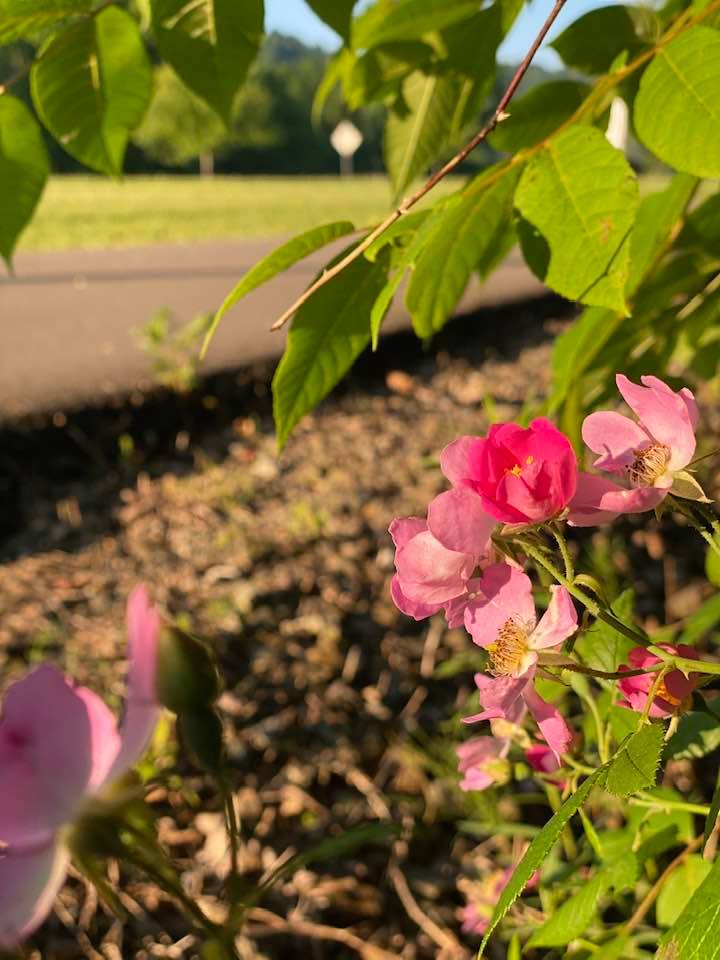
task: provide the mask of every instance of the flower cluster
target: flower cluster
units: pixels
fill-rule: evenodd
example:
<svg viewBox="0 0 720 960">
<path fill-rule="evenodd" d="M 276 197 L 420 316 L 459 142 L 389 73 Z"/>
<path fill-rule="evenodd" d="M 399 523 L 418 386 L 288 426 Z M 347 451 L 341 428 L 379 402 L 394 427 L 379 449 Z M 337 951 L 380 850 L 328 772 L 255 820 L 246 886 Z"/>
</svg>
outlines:
<svg viewBox="0 0 720 960">
<path fill-rule="evenodd" d="M 552 665 L 572 666 L 560 651 L 578 629 L 578 614 L 570 591 L 584 602 L 570 571 L 547 590 L 547 604 L 541 616 L 536 610 L 531 579 L 522 568 L 528 557 L 551 573 L 543 534 L 564 545 L 561 522 L 576 526 L 607 524 L 621 514 L 654 510 L 668 494 L 707 503 L 699 484 L 687 470 L 694 454 L 698 408 L 688 388 L 676 392 L 655 377 L 643 376 L 639 385 L 620 374 L 616 379 L 620 393 L 637 420 L 609 411 L 590 414 L 582 425 L 583 440 L 598 457 L 593 466 L 616 479 L 579 470 L 571 441 L 546 418 L 534 419 L 526 429 L 514 423 L 494 424 L 484 437 L 463 436 L 448 445 L 441 454 L 440 466 L 451 487 L 431 501 L 425 518 L 398 518 L 389 527 L 396 547 L 392 597 L 399 610 L 418 620 L 443 612 L 449 627 L 464 627 L 486 656 L 486 668 L 474 676 L 481 708 L 465 722 L 491 721 L 492 736 L 476 736 L 457 748 L 462 790 L 481 790 L 509 779 L 508 756 L 514 737 L 528 714 L 535 720 L 541 742 L 525 743 L 525 759 L 531 768 L 547 777 L 558 770 L 571 745 L 572 734 L 561 712 L 538 693 L 537 682 Z M 697 677 L 665 668 L 660 657 L 639 645 L 617 677 L 621 705 L 653 717 L 670 717 L 688 706 Z M 690 648 L 664 647 L 667 656 L 696 657 Z M 593 600 L 584 604 L 598 616 L 597 603 Z"/>
</svg>

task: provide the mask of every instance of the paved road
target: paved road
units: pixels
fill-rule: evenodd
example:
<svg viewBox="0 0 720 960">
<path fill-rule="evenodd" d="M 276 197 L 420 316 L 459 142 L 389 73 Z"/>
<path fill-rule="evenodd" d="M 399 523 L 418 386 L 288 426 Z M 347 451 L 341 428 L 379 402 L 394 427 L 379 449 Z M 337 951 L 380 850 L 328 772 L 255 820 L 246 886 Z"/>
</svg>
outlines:
<svg viewBox="0 0 720 960">
<path fill-rule="evenodd" d="M 280 242 L 275 239 L 107 250 L 33 253 L 17 255 L 14 276 L 0 275 L 0 418 L 97 402 L 110 396 L 150 384 L 150 360 L 140 347 L 132 331 L 143 327 L 157 309 L 167 306 L 181 325 L 197 314 L 216 308 L 243 272 Z M 203 369 L 208 372 L 241 366 L 246 363 L 279 355 L 284 345 L 284 333 L 269 333 L 269 327 L 328 259 L 327 248 L 310 257 L 248 297 L 228 313 L 212 345 Z M 542 287 L 513 255 L 483 288 L 472 283 L 457 312 L 466 312 L 484 304 L 507 302 L 541 293 Z M 384 329 L 396 331 L 409 323 L 398 297 Z"/>
</svg>

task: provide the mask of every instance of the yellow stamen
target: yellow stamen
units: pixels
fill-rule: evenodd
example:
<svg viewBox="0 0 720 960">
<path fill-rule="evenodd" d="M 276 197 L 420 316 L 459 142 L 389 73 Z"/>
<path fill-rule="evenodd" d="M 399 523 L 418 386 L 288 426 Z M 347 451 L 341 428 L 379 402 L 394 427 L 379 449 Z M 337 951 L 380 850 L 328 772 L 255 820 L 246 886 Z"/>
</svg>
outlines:
<svg viewBox="0 0 720 960">
<path fill-rule="evenodd" d="M 533 463 L 534 461 L 534 456 L 530 455 L 526 458 L 526 464 L 529 465 Z"/>
<path fill-rule="evenodd" d="M 517 671 L 528 651 L 527 634 L 514 620 L 509 619 L 503 625 L 499 631 L 495 642 L 487 648 L 490 654 L 492 665 L 491 672 L 497 676 L 510 675 Z"/>
<path fill-rule="evenodd" d="M 645 448 L 633 449 L 635 460 L 627 469 L 630 481 L 636 486 L 641 487 L 652 486 L 659 477 L 666 471 L 671 453 L 670 449 L 664 444 L 656 442 Z"/>
</svg>

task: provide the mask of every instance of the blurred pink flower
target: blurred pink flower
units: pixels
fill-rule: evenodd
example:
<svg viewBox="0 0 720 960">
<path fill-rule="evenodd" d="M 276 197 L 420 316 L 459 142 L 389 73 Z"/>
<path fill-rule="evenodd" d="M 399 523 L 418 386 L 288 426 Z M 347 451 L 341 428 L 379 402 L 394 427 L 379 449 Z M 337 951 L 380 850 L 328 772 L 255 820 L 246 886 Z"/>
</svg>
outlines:
<svg viewBox="0 0 720 960">
<path fill-rule="evenodd" d="M 534 744 L 525 750 L 525 756 L 527 761 L 531 768 L 541 773 L 552 773 L 560 769 L 561 763 L 559 759 L 549 746 L 542 744 Z"/>
<path fill-rule="evenodd" d="M 692 673 L 688 676 L 679 670 L 671 670 L 663 679 L 655 695 L 649 711 L 649 718 L 667 718 L 684 711 L 689 707 L 693 691 L 701 675 Z M 658 675 L 654 672 L 626 678 L 618 681 L 618 687 L 624 698 L 617 705 L 639 712 L 643 712 L 652 686 Z M 662 663 L 660 658 L 641 647 L 636 647 L 629 652 L 628 657 L 629 664 L 619 666 L 620 671 L 643 669 Z M 682 644 L 678 645 L 660 644 L 659 646 L 669 653 L 690 659 L 699 659 L 697 651 L 692 647 Z"/>
<path fill-rule="evenodd" d="M 459 744 L 456 748 L 459 772 L 464 775 L 459 785 L 463 791 L 481 791 L 496 783 L 501 784 L 507 781 L 509 773 L 509 765 L 506 759 L 511 741 L 490 736 L 480 736 Z"/>
<path fill-rule="evenodd" d="M 538 724 L 541 734 L 552 750 L 558 754 L 565 752 L 571 738 L 570 731 L 558 711 L 539 696 L 534 688 L 536 665 L 543 650 L 557 646 L 577 630 L 577 614 L 569 594 L 563 587 L 552 586 L 550 604 L 541 619 L 537 622 L 530 578 L 517 568 L 508 564 L 496 564 L 487 568 L 480 579 L 476 597 L 467 604 L 465 612 L 465 624 L 475 643 L 487 650 L 490 656 L 492 677 L 481 674 L 474 676 L 484 711 L 464 720 L 470 722 L 500 718 L 519 723 L 528 707 Z"/>
<path fill-rule="evenodd" d="M 576 493 L 570 505 L 570 525 L 585 526 L 608 523 L 620 514 L 644 512 L 655 508 L 675 485 L 675 494 L 693 499 L 703 499 L 702 491 L 688 474 L 678 477 L 692 460 L 695 450 L 695 430 L 699 418 L 698 409 L 692 393 L 687 387 L 676 392 L 655 376 L 641 376 L 641 385 L 634 384 L 625 375 L 617 374 L 616 379 L 618 390 L 637 418 L 638 422 L 616 412 L 602 411 L 591 414 L 585 419 L 582 430 L 583 439 L 589 448 L 599 455 L 593 466 L 621 477 L 626 482 L 620 485 L 600 475 L 580 473 Z"/>
<path fill-rule="evenodd" d="M 473 494 L 468 494 L 477 510 L 466 515 L 467 529 L 460 532 L 456 491 L 448 491 L 431 502 L 428 513 L 428 520 L 413 517 L 394 519 L 389 530 L 396 548 L 395 560 L 396 572 L 391 584 L 391 592 L 394 603 L 405 614 L 419 621 L 443 609 L 450 627 L 463 625 L 465 605 L 473 596 L 477 581 L 471 578 L 477 567 L 488 562 L 492 552 L 490 534 L 495 522 L 480 509 Z M 435 534 L 438 529 L 447 533 L 450 539 L 458 538 L 467 549 L 459 550 L 449 548 L 441 542 Z"/>
<path fill-rule="evenodd" d="M 514 871 L 514 866 L 501 870 L 495 870 L 478 882 L 465 882 L 465 896 L 469 901 L 462 911 L 462 931 L 466 933 L 484 934 L 488 927 L 498 900 L 503 891 L 510 881 Z M 539 871 L 535 871 L 525 886 L 524 890 L 532 889 L 538 884 L 540 877 Z"/>
<path fill-rule="evenodd" d="M 128 602 L 129 668 L 125 714 L 120 728 L 106 705 L 89 689 L 73 686 L 55 666 L 42 664 L 7 689 L 0 714 L 0 947 L 13 947 L 43 923 L 65 878 L 70 855 L 62 839 L 62 828 L 78 819 L 87 803 L 130 769 L 145 751 L 159 714 L 154 691 L 159 618 L 142 585 L 133 590 Z"/>
<path fill-rule="evenodd" d="M 463 436 L 447 446 L 441 456 L 441 469 L 457 490 L 468 489 L 476 493 L 484 510 L 498 521 L 510 524 L 529 524 L 542 522 L 560 514 L 576 493 L 577 465 L 574 451 L 567 437 L 545 418 L 537 418 L 525 429 L 513 423 L 491 425 L 486 438 Z"/>
</svg>

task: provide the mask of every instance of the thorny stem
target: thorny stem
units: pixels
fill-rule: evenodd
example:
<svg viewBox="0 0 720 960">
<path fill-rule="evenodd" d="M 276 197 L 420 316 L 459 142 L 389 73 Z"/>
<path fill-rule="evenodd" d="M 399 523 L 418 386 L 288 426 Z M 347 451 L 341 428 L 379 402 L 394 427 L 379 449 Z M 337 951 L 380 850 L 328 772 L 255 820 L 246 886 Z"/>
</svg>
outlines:
<svg viewBox="0 0 720 960">
<path fill-rule="evenodd" d="M 605 671 L 585 666 L 574 661 L 565 661 L 561 660 L 557 662 L 543 662 L 542 664 L 545 669 L 552 668 L 557 668 L 601 679 L 613 680 L 630 678 L 632 677 L 655 673 L 662 668 L 661 664 L 655 664 L 645 668 L 622 670 L 624 671 Z M 543 656 L 547 656 L 546 652 Z"/>
<path fill-rule="evenodd" d="M 643 920 L 657 898 L 672 873 L 685 862 L 689 855 L 702 846 L 703 835 L 694 838 L 678 856 L 674 858 L 662 873 L 645 896 L 625 926 L 625 931 L 629 933 L 635 930 Z"/>
<path fill-rule="evenodd" d="M 668 670 L 677 669 L 686 674 L 691 673 L 703 673 L 713 675 L 720 675 L 720 663 L 713 662 L 681 657 L 677 656 L 658 646 L 649 646 L 648 652 L 658 657 L 667 665 Z"/>
<path fill-rule="evenodd" d="M 506 118 L 505 111 L 551 26 L 568 0 L 555 0 L 554 6 L 536 36 L 527 53 L 515 72 L 490 118 L 468 143 L 416 191 L 404 199 L 394 211 L 390 214 L 347 255 L 331 268 L 327 270 L 273 323 L 271 330 L 278 330 L 289 320 L 301 305 L 305 302 L 320 288 L 345 269 L 368 249 L 371 244 L 436 186 L 443 179 L 457 168 L 493 131 L 498 124 Z"/>
<path fill-rule="evenodd" d="M 573 596 L 581 602 L 596 619 L 600 619 L 636 643 L 646 646 L 650 643 L 646 635 L 619 620 L 611 611 L 603 607 L 560 572 L 555 565 L 533 546 L 523 540 L 522 545 L 525 552 L 556 579 Z"/>
<path fill-rule="evenodd" d="M 556 541 L 559 547 L 565 569 L 565 575 L 568 580 L 572 582 L 575 578 L 575 574 L 574 567 L 566 539 L 558 527 L 555 523 L 549 523 L 548 528 Z"/>
<path fill-rule="evenodd" d="M 321 274 L 271 326 L 272 331 L 280 329 L 313 294 L 357 259 L 391 226 L 406 213 L 440 181 L 457 167 L 492 131 L 506 117 L 504 112 L 547 32 L 564 5 L 565 0 L 557 1 L 489 121 L 468 144 L 435 174 L 415 193 L 408 197 L 355 247 L 335 265 Z M 655 46 L 645 51 L 625 66 L 600 79 L 590 94 L 572 115 L 546 138 L 530 148 L 518 151 L 511 159 L 499 165 L 495 173 L 483 178 L 475 190 L 471 186 L 466 193 L 473 193 L 488 189 L 512 166 L 521 164 L 545 148 L 548 139 L 581 119 L 623 80 L 641 68 L 666 44 L 685 29 L 702 22 L 720 9 L 720 0 L 713 1 L 691 19 L 682 18 L 671 27 Z"/>
</svg>

